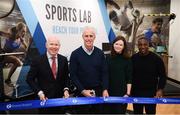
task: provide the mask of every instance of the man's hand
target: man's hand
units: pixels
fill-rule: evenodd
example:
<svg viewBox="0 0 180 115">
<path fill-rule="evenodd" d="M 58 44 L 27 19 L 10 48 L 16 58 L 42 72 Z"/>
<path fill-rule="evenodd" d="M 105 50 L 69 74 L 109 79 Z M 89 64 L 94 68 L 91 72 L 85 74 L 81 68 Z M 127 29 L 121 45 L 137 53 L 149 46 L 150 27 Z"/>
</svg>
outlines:
<svg viewBox="0 0 180 115">
<path fill-rule="evenodd" d="M 163 90 L 162 89 L 158 89 L 156 93 L 156 97 L 155 95 L 156 98 L 161 98 L 163 95 Z"/>
<path fill-rule="evenodd" d="M 83 95 L 86 97 L 94 97 L 92 94 L 92 90 L 84 90 L 81 92 L 82 94 Z"/>
<path fill-rule="evenodd" d="M 64 92 L 64 98 L 69 98 L 70 94 L 69 96 L 69 92 L 70 91 L 66 90 Z"/>
<path fill-rule="evenodd" d="M 39 95 L 40 100 L 42 101 L 46 101 L 48 99 L 45 95 L 44 93 L 43 93 Z"/>
<path fill-rule="evenodd" d="M 102 96 L 105 97 L 109 97 L 109 94 L 107 90 L 103 90 Z"/>
</svg>

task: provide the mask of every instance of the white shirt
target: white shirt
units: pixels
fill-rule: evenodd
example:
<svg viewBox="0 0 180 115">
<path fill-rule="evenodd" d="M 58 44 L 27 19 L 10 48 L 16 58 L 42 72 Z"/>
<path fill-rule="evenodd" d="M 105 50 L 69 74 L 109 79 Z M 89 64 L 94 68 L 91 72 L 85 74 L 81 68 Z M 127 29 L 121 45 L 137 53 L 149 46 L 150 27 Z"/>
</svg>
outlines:
<svg viewBox="0 0 180 115">
<path fill-rule="evenodd" d="M 48 62 L 49 60 L 50 67 L 52 67 L 52 60 L 53 62 L 52 57 L 47 51 Z M 55 56 L 56 66 L 56 72 L 58 69 L 58 62 L 57 55 Z"/>
<path fill-rule="evenodd" d="M 89 51 L 83 44 L 82 46 L 83 50 L 89 55 L 91 55 L 92 54 L 94 50 L 94 45 L 91 51 Z"/>
</svg>

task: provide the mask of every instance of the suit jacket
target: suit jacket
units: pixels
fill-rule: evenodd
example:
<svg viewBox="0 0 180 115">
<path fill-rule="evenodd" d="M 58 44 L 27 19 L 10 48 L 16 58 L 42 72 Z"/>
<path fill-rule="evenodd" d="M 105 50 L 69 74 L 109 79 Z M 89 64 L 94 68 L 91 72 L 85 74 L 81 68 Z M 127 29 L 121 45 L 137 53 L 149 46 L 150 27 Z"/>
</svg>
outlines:
<svg viewBox="0 0 180 115">
<path fill-rule="evenodd" d="M 57 59 L 58 57 L 58 67 L 57 71 L 56 80 L 53 76 L 53 75 L 48 59 L 46 54 L 39 57 L 32 61 L 32 64 L 29 72 L 27 78 L 27 82 L 32 89 L 33 89 L 35 93 L 37 93 L 41 90 L 43 91 L 46 97 L 51 98 L 61 98 L 63 95 L 63 90 L 68 84 L 68 78 L 69 80 L 68 73 L 68 63 L 67 58 L 59 54 L 58 53 Z"/>
</svg>

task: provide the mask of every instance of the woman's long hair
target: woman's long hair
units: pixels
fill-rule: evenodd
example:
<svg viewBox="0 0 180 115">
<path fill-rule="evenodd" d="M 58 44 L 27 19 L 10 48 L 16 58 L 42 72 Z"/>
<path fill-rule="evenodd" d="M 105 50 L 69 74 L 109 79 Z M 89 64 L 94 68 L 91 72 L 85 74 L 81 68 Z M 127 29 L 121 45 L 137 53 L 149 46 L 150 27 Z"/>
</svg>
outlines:
<svg viewBox="0 0 180 115">
<path fill-rule="evenodd" d="M 18 22 L 20 23 L 16 23 L 18 24 L 10 29 L 11 37 L 10 35 L 11 39 L 15 40 L 18 36 L 19 33 L 17 33 L 23 29 L 27 30 L 26 29 L 26 25 L 22 22 Z"/>
<path fill-rule="evenodd" d="M 121 54 L 122 54 L 122 56 L 126 58 L 130 58 L 130 56 L 128 52 L 127 45 L 125 38 L 122 36 L 117 36 L 114 40 L 111 47 L 111 57 L 115 57 L 115 56 L 119 55 L 116 51 L 115 52 L 114 45 L 117 41 L 122 40 L 124 44 L 124 47 Z"/>
</svg>

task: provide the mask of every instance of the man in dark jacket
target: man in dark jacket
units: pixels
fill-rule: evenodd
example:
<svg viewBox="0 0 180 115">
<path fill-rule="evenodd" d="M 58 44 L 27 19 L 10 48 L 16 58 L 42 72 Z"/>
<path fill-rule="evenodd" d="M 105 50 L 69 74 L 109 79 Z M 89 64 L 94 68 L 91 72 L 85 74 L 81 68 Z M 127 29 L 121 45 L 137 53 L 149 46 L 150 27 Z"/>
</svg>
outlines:
<svg viewBox="0 0 180 115">
<path fill-rule="evenodd" d="M 63 55 L 58 54 L 58 52 L 60 48 L 60 43 L 57 37 L 50 37 L 47 39 L 46 46 L 47 50 L 46 54 L 43 55 L 37 58 L 33 61 L 29 72 L 27 78 L 27 82 L 37 95 L 39 96 L 40 100 L 44 101 L 50 98 L 61 98 L 64 96 L 65 98 L 69 97 L 69 94 L 67 86 L 68 78 L 68 62 L 66 58 L 67 57 L 61 56 Z M 55 108 L 41 109 L 40 108 L 40 113 L 63 113 L 63 111 L 62 109 L 58 107 L 53 107 Z"/>
</svg>

